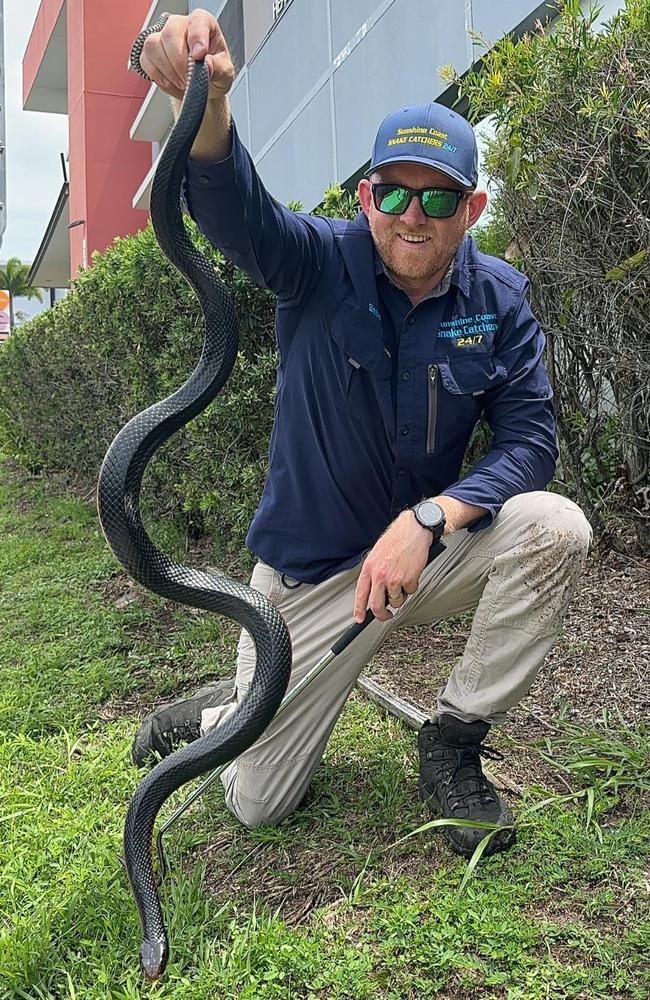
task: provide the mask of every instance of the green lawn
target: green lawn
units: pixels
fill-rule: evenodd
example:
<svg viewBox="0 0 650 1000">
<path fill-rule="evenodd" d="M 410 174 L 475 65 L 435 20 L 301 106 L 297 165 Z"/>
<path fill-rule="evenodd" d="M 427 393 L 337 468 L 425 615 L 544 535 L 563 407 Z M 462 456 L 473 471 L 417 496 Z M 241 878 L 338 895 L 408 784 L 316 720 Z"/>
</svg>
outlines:
<svg viewBox="0 0 650 1000">
<path fill-rule="evenodd" d="M 451 854 L 440 832 L 431 830 L 395 843 L 427 820 L 416 794 L 414 735 L 358 696 L 352 698 L 336 730 L 306 807 L 276 829 L 243 831 L 224 809 L 219 788 L 211 789 L 168 836 L 171 875 L 162 891 L 173 957 L 162 982 L 148 987 L 138 972 L 139 923 L 120 860 L 122 825 L 138 776 L 129 762 L 129 745 L 136 722 L 151 703 L 209 677 L 232 673 L 236 633 L 232 626 L 140 593 L 131 604 L 116 598 L 128 588 L 101 535 L 92 506 L 48 486 L 43 480 L 20 477 L 5 462 L 0 468 L 0 998 L 170 998 L 186 1000 L 221 998 L 442 998 L 446 1000 L 595 998 L 648 1000 L 650 812 L 629 794 L 608 812 L 603 777 L 575 804 L 552 804 L 531 814 L 512 852 L 482 860 L 462 893 L 458 891 L 467 863 Z M 623 753 L 618 782 L 647 778 L 648 738 L 642 734 L 633 753 Z M 549 795 L 533 788 L 515 805 L 520 814 Z M 590 807 L 600 826 L 585 820 Z"/>
</svg>

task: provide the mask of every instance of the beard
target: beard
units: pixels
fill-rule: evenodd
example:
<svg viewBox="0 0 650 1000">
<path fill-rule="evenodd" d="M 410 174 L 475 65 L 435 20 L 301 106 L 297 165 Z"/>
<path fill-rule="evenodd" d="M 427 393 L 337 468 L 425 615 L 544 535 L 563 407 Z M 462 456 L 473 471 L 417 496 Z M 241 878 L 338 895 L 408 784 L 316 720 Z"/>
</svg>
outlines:
<svg viewBox="0 0 650 1000">
<path fill-rule="evenodd" d="M 371 218 L 369 224 L 376 248 L 385 266 L 397 279 L 408 283 L 412 282 L 423 283 L 433 279 L 442 269 L 447 267 L 451 259 L 464 239 L 465 229 L 462 225 L 444 232 L 427 232 L 422 234 L 432 237 L 426 242 L 408 246 L 400 238 L 399 231 L 407 231 L 404 226 L 392 228 L 387 231 L 384 225 L 377 227 Z"/>
</svg>

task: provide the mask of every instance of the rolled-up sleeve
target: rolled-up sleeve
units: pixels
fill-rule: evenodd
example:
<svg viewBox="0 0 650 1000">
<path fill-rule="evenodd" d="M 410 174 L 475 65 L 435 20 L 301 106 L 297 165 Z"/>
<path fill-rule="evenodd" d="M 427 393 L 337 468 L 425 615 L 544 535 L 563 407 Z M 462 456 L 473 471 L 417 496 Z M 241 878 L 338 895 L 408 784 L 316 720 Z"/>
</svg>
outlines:
<svg viewBox="0 0 650 1000">
<path fill-rule="evenodd" d="M 258 175 L 251 157 L 239 138 L 233 121 L 231 154 L 225 159 L 213 164 L 189 160 L 184 177 L 183 196 L 188 211 L 208 240 L 230 260 L 243 269 L 255 283 L 270 289 L 278 296 L 294 299 L 301 298 L 313 288 L 322 269 L 324 254 L 334 245 L 331 227 L 325 219 L 291 211 L 270 195 Z"/>
<path fill-rule="evenodd" d="M 554 476 L 558 453 L 551 387 L 542 359 L 545 337 L 528 303 L 526 286 L 503 333 L 495 342 L 495 351 L 508 373 L 507 380 L 501 385 L 486 392 L 484 415 L 494 435 L 491 451 L 471 469 L 467 476 L 446 488 L 443 493 L 470 504 L 484 508 L 488 513 L 470 526 L 469 531 L 478 531 L 490 525 L 507 499 L 518 494 L 543 489 Z"/>
</svg>

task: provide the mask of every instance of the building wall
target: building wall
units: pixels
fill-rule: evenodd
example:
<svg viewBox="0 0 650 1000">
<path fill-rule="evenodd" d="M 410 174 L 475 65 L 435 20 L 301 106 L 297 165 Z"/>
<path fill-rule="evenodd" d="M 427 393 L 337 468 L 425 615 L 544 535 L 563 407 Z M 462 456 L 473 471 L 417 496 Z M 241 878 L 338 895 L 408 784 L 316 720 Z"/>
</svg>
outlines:
<svg viewBox="0 0 650 1000">
<path fill-rule="evenodd" d="M 228 40 L 229 48 L 237 73 L 243 67 L 245 60 L 245 47 L 244 40 L 245 36 L 244 17 L 244 0 L 227 0 L 221 8 L 218 18 L 221 29 Z"/>
<path fill-rule="evenodd" d="M 259 47 L 270 29 L 273 22 L 273 0 L 244 0 L 244 33 L 245 61 L 249 62 Z M 241 65 L 235 63 L 236 69 L 241 69 Z"/>
<path fill-rule="evenodd" d="M 150 0 L 41 0 L 23 62 L 23 105 L 28 110 L 67 112 L 69 133 L 69 207 L 70 273 L 73 278 L 80 267 L 90 263 L 93 250 L 102 251 L 118 236 L 130 234 L 147 224 L 146 212 L 134 209 L 131 204 L 134 186 L 150 164 L 151 148 L 130 142 L 129 128 L 147 90 L 146 83 L 127 70 L 127 59 L 134 37 L 139 31 Z"/>
<path fill-rule="evenodd" d="M 421 0 L 293 0 L 273 19 L 273 0 L 243 0 L 243 21 L 223 18 L 232 0 L 224 5 L 216 0 L 192 0 L 191 6 L 209 9 L 218 16 L 229 46 L 246 57 L 243 67 L 235 61 L 238 74 L 231 93 L 232 110 L 241 136 L 251 152 L 264 182 L 280 200 L 299 199 L 308 210 L 317 205 L 329 184 L 353 180 L 368 161 L 377 125 L 389 112 L 402 105 L 436 99 L 449 103 L 454 99 L 439 79 L 438 68 L 451 62 L 459 72 L 466 71 L 481 54 L 473 45 L 470 32 L 477 31 L 494 40 L 518 27 L 531 27 L 535 19 L 551 14 L 551 5 L 527 0 L 502 0 L 497 4 L 487 4 L 482 0 L 467 0 L 463 3 Z"/>
<path fill-rule="evenodd" d="M 70 223 L 80 223 L 70 229 L 71 275 L 75 275 L 80 266 L 87 266 L 94 250 L 103 250 L 116 237 L 134 232 L 146 225 L 147 215 L 130 207 L 134 180 L 149 167 L 150 151 L 129 141 L 129 128 L 147 88 L 144 82 L 127 71 L 126 62 L 133 39 L 140 29 L 145 4 L 128 2 L 113 3 L 66 0 L 67 16 L 67 51 L 77 53 L 77 58 L 68 60 L 68 90 L 70 189 Z M 105 31 L 109 6 L 111 30 Z"/>
</svg>

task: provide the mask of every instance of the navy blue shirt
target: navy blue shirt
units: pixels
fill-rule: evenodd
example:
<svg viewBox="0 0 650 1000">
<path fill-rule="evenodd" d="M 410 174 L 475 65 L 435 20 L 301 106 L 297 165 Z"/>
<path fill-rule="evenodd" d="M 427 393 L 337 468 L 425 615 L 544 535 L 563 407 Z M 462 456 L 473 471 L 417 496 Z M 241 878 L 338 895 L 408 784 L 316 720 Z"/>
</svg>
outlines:
<svg viewBox="0 0 650 1000">
<path fill-rule="evenodd" d="M 545 339 L 527 301 L 528 280 L 504 261 L 480 253 L 473 239 L 466 236 L 455 256 L 448 291 L 424 299 L 416 307 L 384 274 L 363 212 L 352 222 L 291 212 L 266 191 L 233 124 L 231 156 L 215 165 L 189 161 L 183 190 L 188 209 L 208 239 L 258 283 L 277 295 L 276 330 L 279 354 L 275 419 L 270 442 L 268 479 L 246 540 L 254 555 L 296 580 L 317 583 L 359 562 L 398 513 L 424 497 L 445 494 L 486 509 L 488 513 L 469 528 L 472 532 L 488 526 L 509 496 L 543 488 L 553 476 L 557 454 L 551 390 L 542 360 Z M 492 450 L 460 481 L 458 477 L 471 432 L 483 412 L 494 434 Z"/>
</svg>

